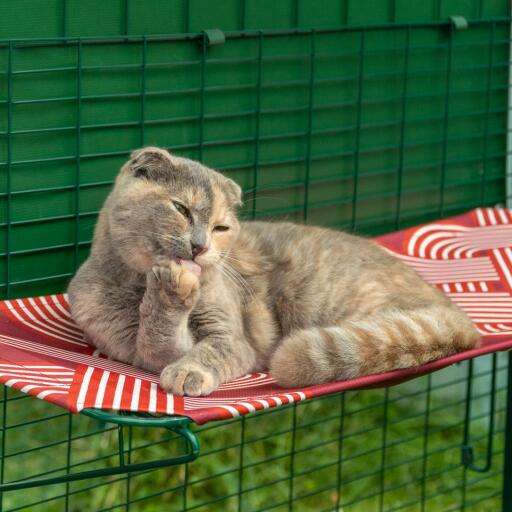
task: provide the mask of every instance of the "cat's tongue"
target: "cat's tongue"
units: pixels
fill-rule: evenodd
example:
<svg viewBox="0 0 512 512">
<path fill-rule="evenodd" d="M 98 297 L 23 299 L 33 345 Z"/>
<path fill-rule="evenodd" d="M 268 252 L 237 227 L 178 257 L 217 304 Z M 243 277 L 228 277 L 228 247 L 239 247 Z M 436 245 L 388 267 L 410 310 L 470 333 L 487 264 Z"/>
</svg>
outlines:
<svg viewBox="0 0 512 512">
<path fill-rule="evenodd" d="M 202 270 L 200 265 L 191 260 L 183 260 L 183 259 L 179 261 L 181 265 L 187 269 L 191 272 L 197 275 L 200 275 Z"/>
</svg>

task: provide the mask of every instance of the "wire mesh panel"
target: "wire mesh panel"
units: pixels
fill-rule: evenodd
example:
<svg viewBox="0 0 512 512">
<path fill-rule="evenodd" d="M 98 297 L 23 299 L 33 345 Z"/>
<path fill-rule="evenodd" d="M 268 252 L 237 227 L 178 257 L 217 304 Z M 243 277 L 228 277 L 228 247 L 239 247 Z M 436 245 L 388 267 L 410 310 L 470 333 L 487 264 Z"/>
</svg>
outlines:
<svg viewBox="0 0 512 512">
<path fill-rule="evenodd" d="M 242 214 L 246 218 L 281 218 L 375 234 L 504 200 L 509 34 L 509 19 L 471 22 L 468 31 L 455 30 L 450 22 L 335 29 L 230 32 L 224 45 L 211 46 L 208 33 L 155 37 L 61 39 L 0 42 L 0 284 L 4 298 L 62 291 L 78 265 L 86 258 L 97 214 L 117 172 L 133 147 L 156 144 L 224 171 L 243 186 L 246 199 Z M 203 445 L 201 458 L 193 464 L 127 476 L 108 477 L 2 494 L 1 510 L 162 510 L 296 510 L 405 510 L 497 510 L 500 505 L 507 360 L 502 354 L 481 359 L 394 388 L 338 395 L 233 421 L 196 428 Z M 73 416 L 5 389 L 1 410 L 1 482 L 119 464 L 119 455 L 132 461 L 165 456 L 182 448 L 174 434 L 123 427 L 122 431 L 82 416 Z M 467 470 L 461 463 L 461 444 L 465 463 L 483 472 Z"/>
<path fill-rule="evenodd" d="M 86 257 L 98 211 L 130 149 L 147 144 L 163 146 L 228 173 L 244 187 L 247 196 L 243 216 L 284 218 L 374 234 L 483 205 L 495 204 L 505 199 L 504 178 L 508 57 L 508 24 L 482 21 L 466 31 L 454 31 L 449 23 L 397 28 L 302 31 L 296 34 L 253 32 L 228 34 L 227 44 L 209 47 L 207 35 L 121 40 L 74 40 L 40 43 L 8 42 L 0 46 L 0 148 L 2 173 L 0 259 L 3 295 L 17 296 L 62 290 L 79 263 Z"/>
<path fill-rule="evenodd" d="M 476 364 L 468 363 L 392 388 L 335 395 L 230 421 L 195 428 L 202 445 L 201 457 L 192 464 L 126 476 L 104 477 L 72 483 L 4 493 L 1 510 L 91 510 L 248 511 L 420 511 L 497 511 L 501 504 L 507 373 L 507 355 L 480 358 Z M 29 477 L 63 475 L 67 472 L 114 466 L 119 463 L 119 432 L 115 426 L 102 424 L 81 415 L 73 416 L 30 398 L 6 391 L 1 418 L 3 428 L 2 447 L 2 474 L 4 482 Z M 123 427 L 124 443 L 121 453 L 132 462 L 168 457 L 183 451 L 175 435 L 158 430 Z M 467 445 L 473 448 L 473 465 L 484 472 L 469 471 L 461 462 L 461 445 L 466 439 Z"/>
</svg>

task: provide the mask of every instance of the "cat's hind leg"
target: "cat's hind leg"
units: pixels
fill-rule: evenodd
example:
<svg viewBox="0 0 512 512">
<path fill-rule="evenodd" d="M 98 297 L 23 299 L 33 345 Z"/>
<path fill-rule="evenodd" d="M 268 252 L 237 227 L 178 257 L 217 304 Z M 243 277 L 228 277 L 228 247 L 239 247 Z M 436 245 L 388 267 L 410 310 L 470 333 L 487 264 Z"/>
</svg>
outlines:
<svg viewBox="0 0 512 512">
<path fill-rule="evenodd" d="M 281 386 L 294 387 L 348 379 L 404 368 L 419 366 L 433 360 L 478 346 L 480 337 L 470 319 L 459 309 L 448 304 L 434 304 L 409 310 L 393 309 L 382 309 L 362 319 L 345 320 L 334 326 L 303 329 L 294 331 L 284 338 L 271 358 L 270 373 Z"/>
</svg>

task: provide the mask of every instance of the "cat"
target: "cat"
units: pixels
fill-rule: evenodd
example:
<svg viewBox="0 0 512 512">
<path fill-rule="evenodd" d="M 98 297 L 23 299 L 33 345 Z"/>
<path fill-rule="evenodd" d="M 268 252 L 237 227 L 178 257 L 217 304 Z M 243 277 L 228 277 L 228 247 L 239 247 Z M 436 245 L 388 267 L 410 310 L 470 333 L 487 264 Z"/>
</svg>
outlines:
<svg viewBox="0 0 512 512">
<path fill-rule="evenodd" d="M 267 370 L 283 387 L 299 387 L 421 365 L 438 358 L 476 347 L 481 339 L 470 319 L 438 290 L 421 280 L 417 274 L 369 240 L 339 231 L 284 222 L 239 221 L 235 213 L 242 200 L 241 189 L 234 181 L 196 161 L 182 158 L 154 146 L 133 151 L 130 160 L 122 167 L 111 192 L 101 210 L 94 234 L 91 252 L 70 283 L 68 292 L 72 315 L 84 331 L 86 339 L 107 356 L 160 374 L 161 388 L 176 395 L 207 396 L 221 384 L 250 372 Z"/>
</svg>

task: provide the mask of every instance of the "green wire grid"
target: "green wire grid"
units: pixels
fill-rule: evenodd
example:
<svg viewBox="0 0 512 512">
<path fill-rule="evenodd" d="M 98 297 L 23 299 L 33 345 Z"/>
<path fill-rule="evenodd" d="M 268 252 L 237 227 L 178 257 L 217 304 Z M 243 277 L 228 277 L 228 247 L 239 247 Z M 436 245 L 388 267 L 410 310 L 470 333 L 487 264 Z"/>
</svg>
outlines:
<svg viewBox="0 0 512 512">
<path fill-rule="evenodd" d="M 240 183 L 246 193 L 245 218 L 281 218 L 377 234 L 475 208 L 504 202 L 510 18 L 468 20 L 468 30 L 458 30 L 453 20 L 398 24 L 245 31 L 245 1 L 240 30 L 217 33 L 207 32 L 154 36 L 129 35 L 128 13 L 121 27 L 122 36 L 74 38 L 63 24 L 63 38 L 0 40 L 0 287 L 5 298 L 61 291 L 88 251 L 97 214 L 119 168 L 134 147 L 155 143 L 223 170 Z M 495 511 L 512 509 L 512 398 L 511 355 L 500 354 L 481 358 L 393 388 L 340 394 L 220 423 L 152 429 L 142 427 L 175 420 L 93 413 L 74 416 L 41 402 L 4 388 L 1 409 L 0 486 L 32 479 L 58 479 L 60 483 L 2 493 L 0 511 L 35 510 L 171 510 L 244 511 Z M 158 469 L 159 465 L 197 457 L 196 436 L 204 447 L 197 461 Z M 295 24 L 302 14 L 298 0 L 291 14 Z M 74 481 L 82 473 L 92 478 Z"/>
<path fill-rule="evenodd" d="M 0 170 L 5 179 L 0 189 L 0 284 L 4 296 L 14 297 L 61 291 L 76 268 L 87 255 L 97 214 L 118 170 L 133 147 L 156 143 L 221 169 L 243 185 L 247 198 L 243 216 L 251 218 L 284 218 L 374 234 L 505 200 L 504 181 L 508 55 L 508 19 L 470 21 L 470 29 L 458 32 L 449 21 L 417 24 L 265 31 L 226 32 L 224 44 L 209 45 L 209 32 L 160 36 L 0 41 L 0 114 L 6 121 L 0 128 Z"/>
<path fill-rule="evenodd" d="M 444 510 L 500 510 L 502 493 L 509 488 L 504 480 L 505 440 L 506 398 L 512 386 L 509 370 L 510 355 L 501 353 L 482 358 L 391 388 L 338 394 L 223 422 L 186 427 L 201 440 L 202 450 L 198 460 L 190 464 L 135 472 L 129 475 L 109 475 L 108 471 L 120 467 L 120 458 L 126 463 L 143 463 L 157 458 L 176 457 L 184 453 L 175 433 L 161 429 L 144 428 L 145 419 L 129 417 L 119 425 L 104 422 L 105 416 L 70 415 L 42 402 L 5 390 L 3 424 L 3 482 L 22 478 L 62 478 L 62 483 L 18 492 L 3 492 L 2 511 L 35 510 L 98 510 L 240 510 L 254 512 L 273 510 L 346 510 L 351 511 Z M 65 483 L 67 472 L 94 471 L 104 472 L 93 479 Z M 472 470 L 460 460 L 467 457 L 469 446 L 478 471 Z"/>
</svg>

